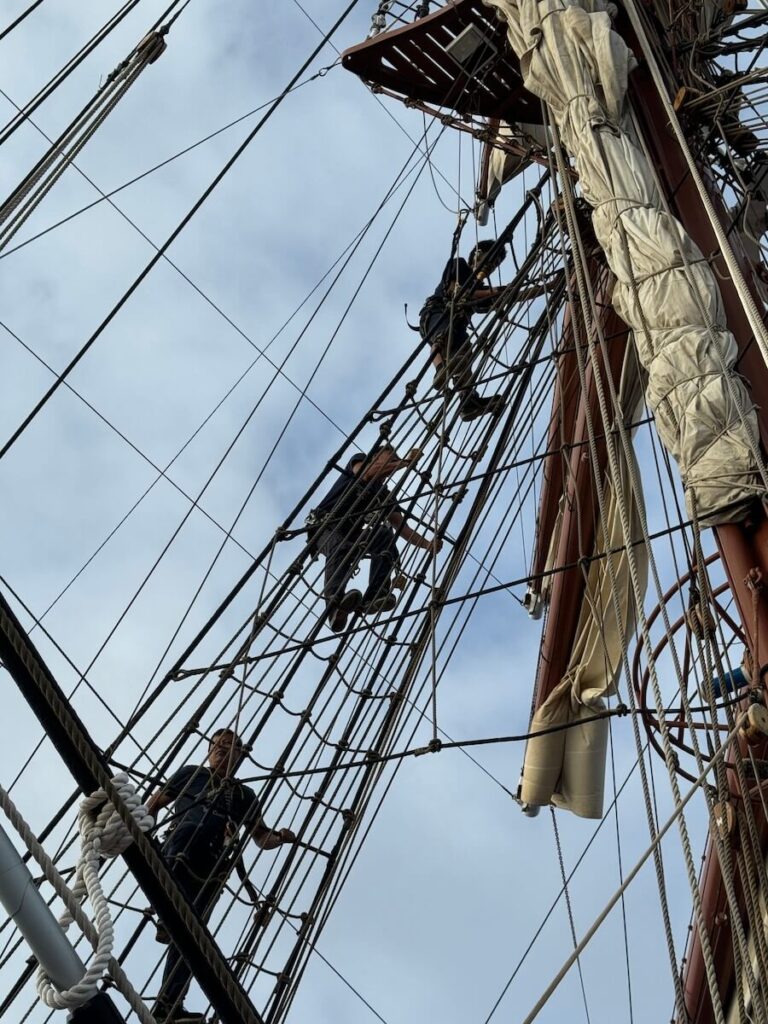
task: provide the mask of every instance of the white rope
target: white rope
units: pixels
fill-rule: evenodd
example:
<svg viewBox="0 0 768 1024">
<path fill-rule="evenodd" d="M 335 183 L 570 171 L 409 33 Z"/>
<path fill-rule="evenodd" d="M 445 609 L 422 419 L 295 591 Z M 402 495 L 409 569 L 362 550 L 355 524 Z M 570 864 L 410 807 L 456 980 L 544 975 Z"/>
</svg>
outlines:
<svg viewBox="0 0 768 1024">
<path fill-rule="evenodd" d="M 67 907 L 59 922 L 65 931 L 74 920 L 95 948 L 95 953 L 81 981 L 66 991 L 58 991 L 41 967 L 37 972 L 36 988 L 41 1001 L 51 1009 L 74 1009 L 89 1001 L 95 994 L 105 973 L 108 969 L 142 1024 L 155 1024 L 154 1019 L 112 956 L 114 933 L 108 902 L 103 892 L 98 872 L 101 858 L 118 856 L 132 843 L 130 834 L 103 790 L 99 790 L 81 802 L 78 814 L 78 826 L 81 838 L 81 854 L 77 865 L 74 886 L 69 887 L 30 829 L 6 791 L 0 786 L 0 804 L 45 875 Z M 145 832 L 154 825 L 154 820 L 140 800 L 127 775 L 119 773 L 112 781 L 140 829 Z M 96 926 L 82 913 L 81 904 L 86 896 L 90 901 Z"/>
<path fill-rule="evenodd" d="M 83 934 L 95 949 L 98 939 L 96 930 L 55 865 L 34 834 L 6 790 L 0 786 L 0 805 L 32 856 L 43 871 L 46 879 L 65 904 Z M 108 965 L 109 971 L 117 987 L 139 1019 L 142 1024 L 157 1024 L 154 1018 L 116 960 L 111 958 Z"/>
</svg>

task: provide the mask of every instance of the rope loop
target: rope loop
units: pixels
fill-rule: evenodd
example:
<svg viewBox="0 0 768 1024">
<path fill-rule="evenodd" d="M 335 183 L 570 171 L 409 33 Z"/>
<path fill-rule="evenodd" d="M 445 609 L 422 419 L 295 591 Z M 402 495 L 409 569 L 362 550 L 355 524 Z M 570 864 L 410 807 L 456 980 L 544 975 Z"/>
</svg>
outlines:
<svg viewBox="0 0 768 1024">
<path fill-rule="evenodd" d="M 94 954 L 81 981 L 65 991 L 58 991 L 42 968 L 37 972 L 36 987 L 40 1000 L 51 1009 L 74 1009 L 89 1001 L 95 994 L 109 964 L 114 942 L 114 931 L 108 901 L 104 894 L 99 876 L 101 858 L 112 858 L 122 853 L 132 842 L 131 835 L 104 789 L 99 789 L 80 802 L 78 813 L 78 828 L 81 846 L 72 892 L 73 897 L 81 903 L 87 898 L 91 905 L 97 936 Z M 146 833 L 154 824 L 154 819 L 142 803 L 128 775 L 121 773 L 112 778 L 112 782 L 121 801 L 125 804 L 139 828 Z M 58 920 L 65 931 L 75 918 L 68 909 Z"/>
</svg>

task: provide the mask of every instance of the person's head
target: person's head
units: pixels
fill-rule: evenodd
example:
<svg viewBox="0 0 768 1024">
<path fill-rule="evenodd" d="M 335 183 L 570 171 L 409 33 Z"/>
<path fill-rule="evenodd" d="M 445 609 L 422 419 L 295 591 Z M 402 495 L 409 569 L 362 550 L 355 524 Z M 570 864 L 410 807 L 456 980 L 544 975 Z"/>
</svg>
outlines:
<svg viewBox="0 0 768 1024">
<path fill-rule="evenodd" d="M 494 239 L 486 239 L 478 242 L 470 251 L 468 260 L 470 267 L 478 277 L 487 277 L 500 266 L 506 255 L 506 245 L 497 243 Z M 489 255 L 495 247 L 493 255 Z"/>
<path fill-rule="evenodd" d="M 400 463 L 396 452 L 393 446 L 384 440 L 374 449 L 369 458 L 366 471 L 371 471 L 372 475 L 380 476 L 390 471 L 392 472 L 399 467 Z"/>
<path fill-rule="evenodd" d="M 228 728 L 219 728 L 213 732 L 210 741 L 208 756 L 209 765 L 214 773 L 220 775 L 225 775 L 230 768 L 237 765 L 243 750 L 241 740 L 233 730 Z"/>
<path fill-rule="evenodd" d="M 365 478 L 380 476 L 389 470 L 394 471 L 400 464 L 396 452 L 392 445 L 383 440 L 368 456 L 358 453 L 352 456 L 347 464 L 347 470 L 356 475 L 362 471 Z"/>
</svg>

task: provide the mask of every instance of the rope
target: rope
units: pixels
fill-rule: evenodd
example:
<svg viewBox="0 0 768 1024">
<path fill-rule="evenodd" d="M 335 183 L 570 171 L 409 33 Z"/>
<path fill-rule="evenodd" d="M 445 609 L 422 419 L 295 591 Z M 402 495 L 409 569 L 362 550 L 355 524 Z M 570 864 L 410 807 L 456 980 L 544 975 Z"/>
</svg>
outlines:
<svg viewBox="0 0 768 1024">
<path fill-rule="evenodd" d="M 690 800 L 703 786 L 707 776 L 727 748 L 724 744 L 696 780 L 684 797 L 676 803 L 675 809 L 658 832 L 656 837 L 634 866 L 580 941 L 528 1015 L 523 1019 L 522 1024 L 532 1024 L 570 969 L 583 952 L 586 947 L 651 855 L 657 850 L 661 841 L 675 822 L 682 817 L 682 813 Z M 738 730 L 739 724 L 728 735 L 727 740 L 732 739 Z"/>
<path fill-rule="evenodd" d="M 38 993 L 45 1004 L 54 1009 L 73 1009 L 86 1003 L 95 994 L 105 970 L 109 971 L 119 990 L 143 1024 L 157 1024 L 140 996 L 135 990 L 119 964 L 112 956 L 113 936 L 109 908 L 98 877 L 99 857 L 117 855 L 108 851 L 117 841 L 124 842 L 123 849 L 131 842 L 130 836 L 120 822 L 116 828 L 114 808 L 108 802 L 95 821 L 92 812 L 104 805 L 105 796 L 102 790 L 82 802 L 78 819 L 91 815 L 84 823 L 90 830 L 90 855 L 83 851 L 78 867 L 75 886 L 70 888 L 30 828 L 6 790 L 0 786 L 0 805 L 49 882 L 66 906 L 67 912 L 59 921 L 65 930 L 73 920 L 97 952 L 78 986 L 63 992 L 57 992 L 47 977 L 39 970 L 37 982 Z M 143 831 L 152 826 L 153 820 L 139 803 L 127 776 L 120 774 L 112 780 L 129 806 Z M 98 930 L 83 912 L 81 898 L 86 892 L 98 923 Z M 108 817 L 104 831 L 109 837 L 105 843 L 94 832 L 105 811 Z M 84 872 L 86 856 L 89 860 L 88 879 Z M 101 798 L 98 804 L 93 799 L 100 794 Z"/>
<path fill-rule="evenodd" d="M 328 41 L 357 5 L 360 0 L 352 0 L 347 6 L 320 42 L 312 51 L 289 81 L 281 93 L 227 161 L 191 208 L 180 221 L 118 301 L 17 428 L 0 449 L 0 459 L 6 454 L 93 345 L 143 281 L 162 258 L 168 249 L 207 200 L 284 100 Z"/>
<path fill-rule="evenodd" d="M 82 902 L 86 897 L 91 905 L 98 937 L 94 954 L 84 976 L 79 983 L 65 991 L 58 991 L 41 967 L 38 971 L 36 987 L 41 1001 L 51 1009 L 74 1009 L 85 1004 L 94 996 L 111 958 L 114 940 L 114 934 L 109 905 L 104 895 L 99 875 L 100 859 L 117 857 L 133 842 L 131 834 L 104 790 L 100 789 L 81 801 L 78 812 L 78 826 L 81 842 L 81 850 L 71 891 L 72 901 Z M 140 800 L 127 775 L 121 773 L 110 781 L 140 830 L 146 833 L 154 824 L 154 820 Z M 69 908 L 58 921 L 65 931 L 76 918 Z"/>
</svg>

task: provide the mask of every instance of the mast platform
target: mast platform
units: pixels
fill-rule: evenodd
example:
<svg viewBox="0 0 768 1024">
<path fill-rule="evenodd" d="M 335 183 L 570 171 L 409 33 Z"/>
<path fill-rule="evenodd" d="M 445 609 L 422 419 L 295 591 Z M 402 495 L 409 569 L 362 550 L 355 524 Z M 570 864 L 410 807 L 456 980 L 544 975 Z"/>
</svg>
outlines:
<svg viewBox="0 0 768 1024">
<path fill-rule="evenodd" d="M 541 102 L 524 88 L 517 59 L 506 41 L 506 27 L 481 0 L 453 0 L 442 8 L 405 26 L 382 32 L 342 53 L 342 65 L 377 91 L 385 92 L 407 103 L 426 103 L 455 111 L 466 120 L 476 117 L 542 124 Z"/>
</svg>

